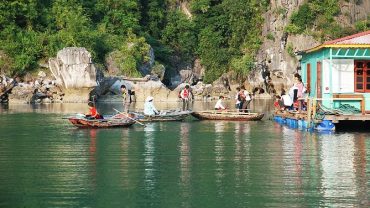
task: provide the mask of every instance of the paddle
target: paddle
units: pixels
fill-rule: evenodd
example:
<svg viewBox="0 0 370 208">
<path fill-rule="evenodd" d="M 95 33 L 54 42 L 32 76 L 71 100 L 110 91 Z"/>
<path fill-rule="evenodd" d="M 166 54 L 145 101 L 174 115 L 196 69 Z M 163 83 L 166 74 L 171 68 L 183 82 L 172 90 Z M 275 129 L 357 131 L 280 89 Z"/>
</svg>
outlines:
<svg viewBox="0 0 370 208">
<path fill-rule="evenodd" d="M 137 123 L 145 127 L 147 126 L 141 122 L 139 122 L 139 121 L 132 118 L 126 115 L 126 113 L 123 113 L 114 108 L 112 109 L 114 110 L 118 113 L 125 116 L 130 119 L 135 121 Z"/>
</svg>

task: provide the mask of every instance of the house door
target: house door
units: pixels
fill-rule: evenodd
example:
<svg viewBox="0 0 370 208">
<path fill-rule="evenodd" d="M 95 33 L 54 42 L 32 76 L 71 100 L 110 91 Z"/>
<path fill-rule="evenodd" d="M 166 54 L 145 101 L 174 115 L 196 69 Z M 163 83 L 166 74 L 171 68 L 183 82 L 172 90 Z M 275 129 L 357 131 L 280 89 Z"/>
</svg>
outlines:
<svg viewBox="0 0 370 208">
<path fill-rule="evenodd" d="M 316 97 L 318 98 L 322 98 L 322 71 L 321 64 L 322 66 L 321 62 L 317 62 L 317 74 L 316 89 Z"/>
</svg>

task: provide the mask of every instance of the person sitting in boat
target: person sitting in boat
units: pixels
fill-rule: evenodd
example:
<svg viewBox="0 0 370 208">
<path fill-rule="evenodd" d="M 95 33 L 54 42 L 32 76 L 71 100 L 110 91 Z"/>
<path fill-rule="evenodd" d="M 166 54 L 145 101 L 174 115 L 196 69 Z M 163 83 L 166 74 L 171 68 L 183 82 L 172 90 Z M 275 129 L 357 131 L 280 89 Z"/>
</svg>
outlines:
<svg viewBox="0 0 370 208">
<path fill-rule="evenodd" d="M 219 96 L 219 98 L 217 102 L 216 103 L 215 108 L 214 106 L 215 110 L 225 110 L 226 109 L 223 104 L 224 96 Z"/>
<path fill-rule="evenodd" d="M 153 99 L 155 99 L 151 96 L 148 96 L 145 101 L 144 106 L 144 115 L 152 116 L 153 115 L 158 115 L 159 113 L 157 109 L 155 107 L 153 103 Z"/>
<path fill-rule="evenodd" d="M 89 108 L 89 112 L 86 115 L 85 114 L 86 118 L 91 119 L 103 119 L 103 116 L 99 114 L 93 102 L 89 101 L 88 104 Z"/>
</svg>

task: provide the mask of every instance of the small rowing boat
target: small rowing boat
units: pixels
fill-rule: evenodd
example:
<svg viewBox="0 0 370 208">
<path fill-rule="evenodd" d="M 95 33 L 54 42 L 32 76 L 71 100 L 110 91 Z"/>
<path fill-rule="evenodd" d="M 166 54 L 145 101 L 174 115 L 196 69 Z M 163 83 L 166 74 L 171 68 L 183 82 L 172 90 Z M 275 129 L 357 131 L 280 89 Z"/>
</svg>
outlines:
<svg viewBox="0 0 370 208">
<path fill-rule="evenodd" d="M 198 119 L 203 120 L 221 120 L 240 121 L 255 121 L 260 120 L 264 117 L 264 113 L 249 113 L 234 111 L 208 110 L 210 111 L 200 111 L 192 112 L 191 115 Z"/>
<path fill-rule="evenodd" d="M 132 125 L 136 122 L 134 114 L 119 114 L 111 116 L 102 116 L 105 118 L 101 119 L 91 119 L 82 114 L 77 114 L 76 116 L 72 116 L 67 118 L 73 125 L 79 128 L 103 128 L 124 127 L 128 127 Z"/>
<path fill-rule="evenodd" d="M 167 121 L 181 121 L 183 120 L 191 114 L 191 111 L 181 111 L 173 110 L 165 111 L 161 110 L 159 114 L 155 115 L 150 115 L 152 116 L 145 115 L 142 113 L 134 113 L 137 115 L 138 119 L 138 121 L 144 122 L 148 122 Z"/>
</svg>

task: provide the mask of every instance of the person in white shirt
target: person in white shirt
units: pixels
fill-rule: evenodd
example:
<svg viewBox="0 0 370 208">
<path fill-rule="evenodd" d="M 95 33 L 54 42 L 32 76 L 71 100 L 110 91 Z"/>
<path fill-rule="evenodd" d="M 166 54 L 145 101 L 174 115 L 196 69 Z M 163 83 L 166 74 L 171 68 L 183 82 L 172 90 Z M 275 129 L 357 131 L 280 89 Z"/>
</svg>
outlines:
<svg viewBox="0 0 370 208">
<path fill-rule="evenodd" d="M 150 96 L 149 95 L 146 99 L 145 103 L 144 104 L 144 115 L 146 115 L 150 116 L 159 114 L 158 110 L 155 107 L 153 103 L 153 100 L 154 98 Z"/>
<path fill-rule="evenodd" d="M 283 93 L 281 97 L 282 100 L 285 108 L 285 109 L 289 108 L 287 109 L 291 108 L 291 107 L 293 103 L 293 99 L 287 94 Z"/>
<path fill-rule="evenodd" d="M 242 86 L 241 89 L 242 93 L 243 91 L 244 96 L 243 96 L 244 98 L 242 106 L 242 111 L 247 112 L 248 112 L 250 101 L 251 103 L 251 98 L 250 93 L 246 90 L 244 86 Z"/>
<path fill-rule="evenodd" d="M 216 103 L 215 108 L 214 106 L 215 110 L 225 110 L 226 109 L 222 103 L 224 99 L 224 96 L 220 96 L 218 101 Z"/>
</svg>

